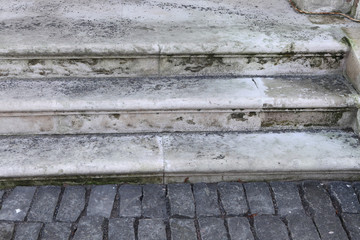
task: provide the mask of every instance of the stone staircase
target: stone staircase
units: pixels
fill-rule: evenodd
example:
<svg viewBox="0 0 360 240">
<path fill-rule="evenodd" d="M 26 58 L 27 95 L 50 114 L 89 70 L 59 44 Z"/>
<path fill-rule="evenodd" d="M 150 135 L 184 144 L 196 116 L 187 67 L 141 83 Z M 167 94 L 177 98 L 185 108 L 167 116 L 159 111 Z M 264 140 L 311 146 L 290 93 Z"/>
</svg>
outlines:
<svg viewBox="0 0 360 240">
<path fill-rule="evenodd" d="M 360 25 L 346 20 L 337 18 L 329 20 L 328 16 L 306 16 L 295 13 L 286 0 L 266 1 L 169 1 L 147 1 L 97 2 L 45 1 L 9 3 L 0 0 L 0 28 L 2 33 L 0 40 L 0 178 L 2 185 L 59 181 L 64 182 L 167 182 L 231 181 L 319 178 L 359 179 L 360 169 L 359 111 L 360 59 L 358 30 Z"/>
</svg>

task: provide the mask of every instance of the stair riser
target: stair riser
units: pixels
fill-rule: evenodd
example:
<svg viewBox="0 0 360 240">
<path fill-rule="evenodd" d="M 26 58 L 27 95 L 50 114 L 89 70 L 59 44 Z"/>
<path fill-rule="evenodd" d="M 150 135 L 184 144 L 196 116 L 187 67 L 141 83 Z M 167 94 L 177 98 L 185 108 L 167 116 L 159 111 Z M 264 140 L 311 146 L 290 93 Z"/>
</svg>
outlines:
<svg viewBox="0 0 360 240">
<path fill-rule="evenodd" d="M 68 76 L 77 77 L 102 77 L 106 76 L 123 77 L 162 76 L 185 76 L 226 75 L 274 75 L 307 74 L 317 75 L 326 74 L 341 74 L 344 61 L 344 53 L 329 53 L 307 54 L 289 52 L 278 54 L 224 55 L 165 55 L 131 56 L 97 57 L 93 58 L 89 57 L 78 58 L 54 57 L 46 58 L 42 57 L 36 58 L 5 58 L 0 59 L 0 78 L 18 77 L 19 78 L 60 77 Z"/>
<path fill-rule="evenodd" d="M 99 112 L 95 113 L 86 112 L 82 113 L 54 113 L 32 114 L 2 114 L 0 117 L 0 134 L 4 135 L 19 134 L 73 134 L 96 133 L 132 133 L 155 132 L 176 132 L 199 131 L 240 131 L 269 129 L 298 129 L 307 128 L 311 129 L 326 128 L 350 128 L 354 126 L 354 121 L 356 118 L 356 109 L 342 109 L 328 110 L 324 109 L 310 110 L 286 110 L 278 110 L 214 111 L 185 111 L 151 112 L 119 112 L 103 113 Z"/>
</svg>

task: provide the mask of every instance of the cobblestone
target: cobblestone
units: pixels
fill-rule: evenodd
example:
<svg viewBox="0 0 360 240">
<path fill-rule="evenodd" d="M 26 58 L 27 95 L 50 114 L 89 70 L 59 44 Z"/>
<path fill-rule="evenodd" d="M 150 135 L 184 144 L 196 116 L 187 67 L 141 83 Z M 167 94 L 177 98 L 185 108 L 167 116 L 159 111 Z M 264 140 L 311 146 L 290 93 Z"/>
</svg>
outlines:
<svg viewBox="0 0 360 240">
<path fill-rule="evenodd" d="M 359 213 L 360 211 L 360 204 L 358 200 L 358 198 L 353 188 L 350 183 L 346 182 L 331 182 L 329 185 L 330 192 L 331 196 L 335 199 L 339 206 L 342 212 L 347 213 Z"/>
<path fill-rule="evenodd" d="M 271 182 L 271 187 L 274 193 L 275 198 L 278 209 L 278 213 L 283 216 L 299 212 L 304 212 L 304 209 L 301 202 L 301 198 L 300 197 L 298 188 L 296 184 L 291 182 Z"/>
<path fill-rule="evenodd" d="M 308 204 L 311 212 L 313 214 L 321 216 L 334 215 L 335 215 L 335 210 L 331 201 L 330 197 L 327 193 L 322 183 L 319 182 L 309 181 L 308 182 L 304 182 L 302 185 L 304 193 L 304 198 Z"/>
<path fill-rule="evenodd" d="M 138 236 L 139 240 L 165 240 L 167 239 L 166 234 L 165 224 L 164 224 L 163 220 L 155 219 L 143 219 L 139 220 L 138 232 Z"/>
<path fill-rule="evenodd" d="M 218 198 L 216 185 L 212 184 L 198 183 L 193 185 L 194 193 L 194 194 L 196 205 L 196 212 L 198 217 L 212 216 L 216 216 L 220 215 L 220 211 L 218 203 Z"/>
<path fill-rule="evenodd" d="M 171 219 L 170 221 L 171 235 L 171 240 L 197 240 L 197 236 L 194 221 L 193 219 Z"/>
<path fill-rule="evenodd" d="M 21 223 L 16 226 L 16 231 L 14 240 L 37 240 L 39 236 L 40 231 L 43 225 L 42 223 Z"/>
<path fill-rule="evenodd" d="M 58 221 L 71 222 L 75 222 L 79 217 L 85 206 L 85 197 L 86 191 L 84 187 L 80 186 L 70 186 L 65 188 L 64 192 L 58 211 L 56 218 Z"/>
<path fill-rule="evenodd" d="M 23 221 L 25 218 L 33 198 L 36 188 L 34 187 L 16 187 L 5 200 L 2 205 L 2 207 L 0 211 L 0 220 L 21 221 Z"/>
<path fill-rule="evenodd" d="M 244 217 L 232 217 L 227 219 L 230 237 L 232 239 L 252 240 L 254 240 L 254 238 L 250 228 L 250 225 L 248 219 Z"/>
<path fill-rule="evenodd" d="M 355 191 L 358 196 L 359 200 L 360 198 L 360 182 L 356 182 L 352 184 L 353 187 Z"/>
<path fill-rule="evenodd" d="M 319 215 L 314 215 L 314 220 L 321 237 L 321 239 L 332 240 L 348 239 L 346 233 L 343 228 L 341 224 L 340 219 L 335 215 L 325 215 L 327 216 Z"/>
<path fill-rule="evenodd" d="M 200 218 L 199 221 L 201 239 L 204 240 L 209 240 L 228 239 L 227 232 L 224 224 L 224 220 L 220 218 L 210 217 L 206 217 L 208 218 Z"/>
<path fill-rule="evenodd" d="M 192 191 L 191 186 L 190 184 L 169 184 L 168 187 L 168 196 L 170 204 L 170 205 L 171 216 L 180 217 L 185 217 L 194 218 L 195 214 L 195 210 L 194 199 Z"/>
<path fill-rule="evenodd" d="M 218 189 L 219 191 L 222 204 L 227 215 L 239 215 L 244 214 L 248 212 L 248 208 L 246 200 L 244 191 L 243 186 L 241 183 L 233 182 L 229 182 L 231 183 L 219 183 L 218 185 Z"/>
<path fill-rule="evenodd" d="M 101 186 L 94 186 L 91 190 L 89 202 L 87 210 L 87 215 L 90 216 L 100 216 L 104 217 L 109 218 L 113 207 L 114 202 L 117 189 L 115 185 L 105 185 Z"/>
<path fill-rule="evenodd" d="M 43 230 L 41 240 L 45 240 L 64 239 L 68 239 L 71 233 L 71 224 L 69 223 L 63 223 L 55 222 L 53 223 L 49 223 L 45 224 L 45 226 Z"/>
<path fill-rule="evenodd" d="M 275 214 L 272 197 L 267 183 L 263 182 L 251 182 L 253 183 L 248 183 L 244 184 L 251 213 L 256 214 Z"/>
<path fill-rule="evenodd" d="M 0 203 L 1 201 L 1 200 L 5 192 L 4 190 L 0 190 Z"/>
<path fill-rule="evenodd" d="M 288 227 L 291 234 L 293 240 L 320 240 L 319 235 L 313 222 L 311 218 L 303 213 L 295 213 L 297 214 L 289 215 L 286 218 L 286 219 L 288 223 Z"/>
<path fill-rule="evenodd" d="M 356 209 L 360 203 L 356 195 L 359 183 L 343 182 L 339 181 L 333 182 L 306 181 L 302 182 L 273 182 L 269 184 L 264 182 L 242 183 L 202 183 L 190 184 L 186 183 L 162 185 L 151 184 L 141 185 L 65 186 L 61 195 L 61 187 L 48 186 L 40 187 L 19 187 L 0 191 L 4 192 L 0 212 L 0 239 L 19 240 L 51 240 L 55 239 L 76 240 L 150 240 L 154 239 L 159 240 L 219 240 L 280 240 L 284 239 L 299 240 L 351 240 L 360 239 L 360 214 Z"/>
<path fill-rule="evenodd" d="M 120 204 L 119 211 L 119 215 L 122 217 L 140 217 L 141 215 L 141 203 L 142 191 L 142 187 L 137 185 L 123 185 L 119 187 Z"/>
<path fill-rule="evenodd" d="M 289 239 L 287 230 L 285 224 L 281 221 L 279 217 L 275 216 L 267 215 L 264 215 L 260 216 L 255 216 L 254 220 L 255 230 L 259 239 L 260 240 L 276 239 L 277 240 L 287 240 Z"/>
<path fill-rule="evenodd" d="M 358 239 L 360 239 L 360 225 L 359 227 L 360 221 L 360 214 L 343 214 L 343 220 L 347 230 L 349 233 L 349 234 L 353 240 Z"/>
<path fill-rule="evenodd" d="M 109 223 L 108 238 L 110 240 L 135 240 L 134 223 L 135 220 L 132 218 L 120 218 L 118 219 L 110 219 Z"/>
<path fill-rule="evenodd" d="M 165 218 L 167 215 L 166 209 L 165 192 L 165 187 L 166 186 L 149 184 L 150 185 L 145 185 L 143 188 L 143 196 L 142 209 L 143 213 L 142 215 L 147 218 Z"/>
<path fill-rule="evenodd" d="M 11 240 L 13 231 L 14 231 L 14 227 L 15 227 L 14 223 L 0 223 L 0 239 L 5 240 Z"/>
<path fill-rule="evenodd" d="M 90 240 L 88 239 L 95 240 L 102 240 L 103 238 L 103 228 L 104 218 L 100 216 L 86 216 L 81 218 L 78 224 L 73 240 Z"/>
<path fill-rule="evenodd" d="M 56 205 L 58 201 L 59 195 L 61 191 L 61 187 L 49 186 L 42 186 L 38 188 L 38 191 L 35 197 L 30 211 L 28 215 L 28 221 L 47 222 L 51 222 L 53 218 L 55 210 Z"/>
</svg>

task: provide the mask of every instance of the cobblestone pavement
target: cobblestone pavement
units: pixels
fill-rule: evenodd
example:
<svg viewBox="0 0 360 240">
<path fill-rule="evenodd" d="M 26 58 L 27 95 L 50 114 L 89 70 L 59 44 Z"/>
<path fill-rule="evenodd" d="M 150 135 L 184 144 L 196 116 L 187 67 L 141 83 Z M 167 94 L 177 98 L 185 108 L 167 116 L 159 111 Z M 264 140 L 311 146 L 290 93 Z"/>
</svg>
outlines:
<svg viewBox="0 0 360 240">
<path fill-rule="evenodd" d="M 0 240 L 64 239 L 77 240 L 119 239 L 160 240 L 164 239 L 181 240 L 201 239 L 206 240 L 240 239 L 279 240 L 286 239 L 299 240 L 334 239 L 338 240 L 347 239 L 355 240 L 360 239 L 360 182 L 330 182 L 305 181 L 301 182 L 260 182 L 242 183 L 236 182 L 207 184 L 203 183 L 191 184 L 143 185 L 56 186 L 20 187 L 0 191 L 1 200 L 0 221 Z"/>
</svg>

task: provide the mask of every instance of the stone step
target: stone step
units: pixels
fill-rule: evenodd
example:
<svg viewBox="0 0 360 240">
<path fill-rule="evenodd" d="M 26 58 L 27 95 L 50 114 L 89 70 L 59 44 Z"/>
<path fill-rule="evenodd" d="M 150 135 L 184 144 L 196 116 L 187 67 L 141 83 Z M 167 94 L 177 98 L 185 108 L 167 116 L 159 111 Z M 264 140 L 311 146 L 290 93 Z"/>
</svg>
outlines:
<svg viewBox="0 0 360 240">
<path fill-rule="evenodd" d="M 308 16 L 299 14 L 293 10 L 287 0 L 255 1 L 239 0 L 219 1 L 215 0 L 183 1 L 152 0 L 140 1 L 127 0 L 123 1 L 101 1 L 94 0 L 84 1 L 58 0 L 50 1 L 42 0 L 30 2 L 21 0 L 11 4 L 5 0 L 0 0 L 0 7 L 2 11 L 0 29 L 0 77 L 57 77 L 70 76 L 95 77 L 111 76 L 122 77 L 148 76 L 258 75 L 317 74 L 337 74 L 342 73 L 345 55 L 349 49 L 343 28 L 359 28 L 358 24 L 344 20 L 329 20 L 329 16 Z"/>
<path fill-rule="evenodd" d="M 298 77 L 294 76 L 280 77 L 231 77 L 213 78 L 209 77 L 165 78 L 101 78 L 13 79 L 0 81 L 0 134 L 71 134 L 94 133 L 126 133 L 194 131 L 235 131 L 269 129 L 297 129 L 306 127 L 313 128 L 349 128 L 353 127 L 359 105 L 359 96 L 342 76 L 333 76 Z"/>
<path fill-rule="evenodd" d="M 78 182 L 84 180 L 104 178 L 110 180 L 115 177 L 118 182 L 186 182 L 213 181 L 256 180 L 293 179 L 291 180 L 320 178 L 324 179 L 358 179 L 360 171 L 360 140 L 354 133 L 340 130 L 322 130 L 318 131 L 288 131 L 266 132 L 190 133 L 155 134 L 120 135 L 116 134 L 68 135 L 24 136 L 0 136 L 0 168 L 1 184 L 10 184 L 14 182 L 20 182 L 30 184 L 41 180 L 67 182 Z"/>
</svg>

